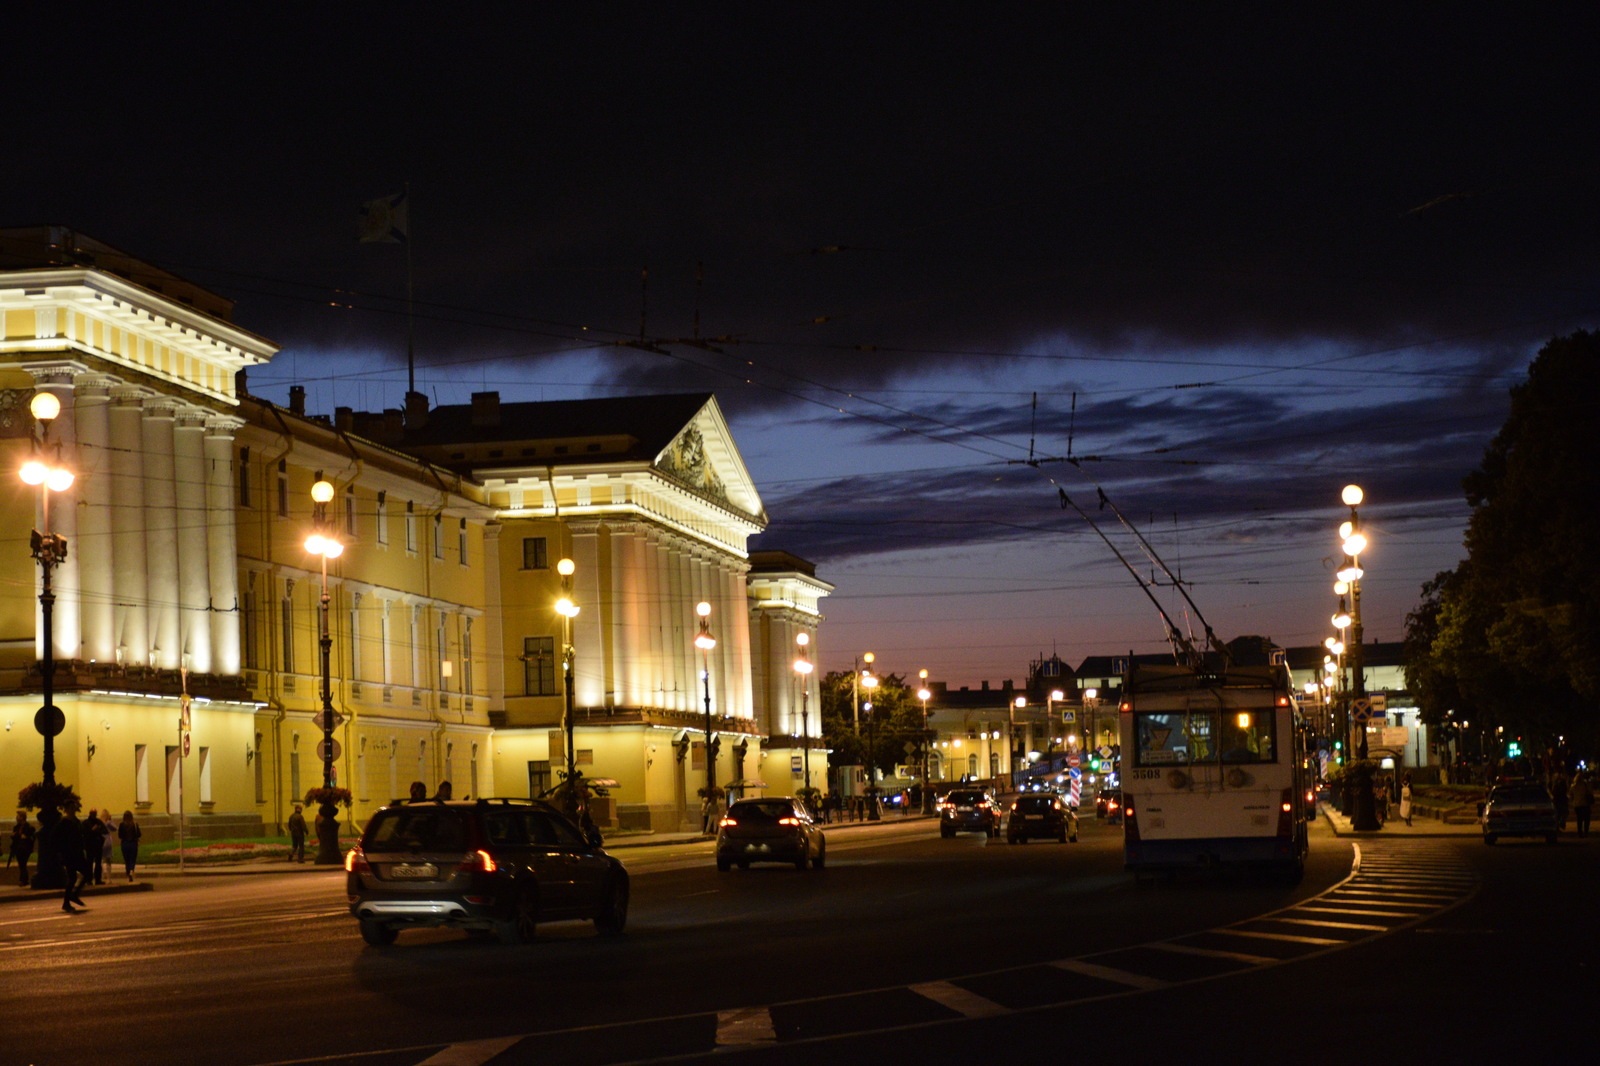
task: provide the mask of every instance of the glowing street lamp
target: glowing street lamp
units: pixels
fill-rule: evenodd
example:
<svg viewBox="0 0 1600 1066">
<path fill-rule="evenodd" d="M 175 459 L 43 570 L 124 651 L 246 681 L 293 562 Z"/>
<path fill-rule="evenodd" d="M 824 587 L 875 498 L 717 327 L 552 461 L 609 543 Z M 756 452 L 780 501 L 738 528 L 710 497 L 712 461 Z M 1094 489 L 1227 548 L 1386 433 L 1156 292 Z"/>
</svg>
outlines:
<svg viewBox="0 0 1600 1066">
<path fill-rule="evenodd" d="M 931 697 L 931 691 L 927 686 L 928 670 L 924 668 L 919 670 L 919 687 L 916 694 L 922 705 L 922 770 L 921 809 L 923 814 L 930 814 L 933 808 L 930 787 L 930 768 L 932 745 L 932 738 L 928 726 L 928 701 Z"/>
<path fill-rule="evenodd" d="M 802 698 L 802 740 L 804 785 L 809 798 L 811 785 L 809 754 L 809 722 L 808 711 L 809 689 L 809 677 L 815 668 L 807 656 L 807 649 L 810 639 L 809 634 L 802 632 L 796 635 L 796 643 L 799 649 L 798 655 L 793 664 L 793 668 L 800 681 Z"/>
<path fill-rule="evenodd" d="M 702 652 L 702 669 L 701 674 L 704 696 L 704 719 L 706 759 L 706 795 L 708 803 L 715 804 L 715 757 L 711 697 L 709 683 L 709 652 L 716 647 L 716 640 L 709 628 L 709 617 L 712 609 L 709 602 L 701 601 L 695 606 L 699 620 L 699 630 L 693 642 Z"/>
<path fill-rule="evenodd" d="M 331 636 L 329 620 L 330 598 L 327 577 L 328 561 L 342 555 L 344 544 L 327 529 L 326 506 L 334 497 L 336 491 L 330 482 L 320 479 L 313 484 L 311 494 L 314 505 L 314 527 L 304 544 L 307 552 L 317 556 L 320 562 L 319 643 L 322 680 L 320 725 L 324 736 L 320 750 L 323 762 L 323 789 L 333 789 L 335 782 L 334 772 L 335 750 L 334 731 L 339 723 L 331 698 Z M 343 860 L 338 847 L 337 805 L 326 796 L 320 805 L 317 823 L 318 851 L 314 862 L 319 865 L 341 865 Z"/>
<path fill-rule="evenodd" d="M 55 667 L 53 640 L 53 570 L 67 559 L 68 549 L 66 539 L 50 530 L 50 494 L 68 491 L 74 482 L 73 472 L 61 462 L 59 443 L 54 464 L 48 460 L 49 427 L 61 410 L 60 400 L 53 393 L 38 391 L 30 401 L 30 411 L 40 427 L 39 451 L 19 471 L 22 482 L 41 488 L 41 530 L 30 531 L 31 556 L 40 563 L 41 647 L 40 661 L 42 704 L 33 721 L 43 740 L 43 753 L 39 820 L 41 824 L 39 858 L 31 884 L 35 888 L 62 887 L 62 863 L 49 843 L 57 820 L 54 739 L 65 727 L 65 714 L 52 702 Z"/>
<path fill-rule="evenodd" d="M 555 612 L 562 617 L 563 644 L 564 704 L 563 726 L 565 741 L 567 787 L 564 791 L 564 805 L 568 814 L 576 820 L 580 813 L 578 809 L 581 799 L 576 781 L 575 712 L 575 648 L 572 635 L 572 624 L 580 609 L 572 599 L 572 582 L 576 567 L 573 559 L 563 558 L 558 561 L 556 569 L 561 581 L 561 595 L 554 604 Z"/>
</svg>

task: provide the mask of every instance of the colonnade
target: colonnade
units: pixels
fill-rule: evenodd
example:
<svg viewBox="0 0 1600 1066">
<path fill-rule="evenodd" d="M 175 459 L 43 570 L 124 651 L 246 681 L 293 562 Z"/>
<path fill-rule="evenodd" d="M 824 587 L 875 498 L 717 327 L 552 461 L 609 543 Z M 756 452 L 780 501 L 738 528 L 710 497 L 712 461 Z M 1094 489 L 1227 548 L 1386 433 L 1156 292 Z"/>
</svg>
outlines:
<svg viewBox="0 0 1600 1066">
<path fill-rule="evenodd" d="M 713 605 L 709 623 L 718 643 L 709 656 L 712 709 L 715 714 L 749 718 L 752 714 L 750 633 L 745 581 L 747 561 L 642 520 L 569 521 L 580 611 L 574 625 L 576 703 L 588 707 L 659 708 L 689 712 L 702 710 L 704 693 L 699 674 L 702 654 L 693 642 L 700 623 L 694 605 L 703 601 Z"/>
<path fill-rule="evenodd" d="M 38 390 L 53 392 L 61 402 L 61 414 L 49 427 L 49 445 L 77 475 L 69 491 L 50 494 L 49 527 L 69 542 L 68 558 L 56 569 L 53 637 L 57 658 L 169 670 L 185 667 L 200 674 L 238 675 L 241 667 L 234 490 L 233 439 L 242 420 L 70 362 L 27 365 Z M 42 655 L 42 624 L 36 638 Z"/>
</svg>

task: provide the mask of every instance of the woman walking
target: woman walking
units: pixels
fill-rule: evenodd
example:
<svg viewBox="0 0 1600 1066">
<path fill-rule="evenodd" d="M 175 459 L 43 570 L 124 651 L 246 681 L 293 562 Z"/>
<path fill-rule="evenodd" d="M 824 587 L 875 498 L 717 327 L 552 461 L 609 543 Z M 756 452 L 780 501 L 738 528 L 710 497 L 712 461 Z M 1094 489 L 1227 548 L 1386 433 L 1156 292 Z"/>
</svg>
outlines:
<svg viewBox="0 0 1600 1066">
<path fill-rule="evenodd" d="M 133 873 L 136 862 L 141 831 L 131 811 L 125 810 L 122 820 L 117 826 L 117 836 L 119 840 L 128 881 L 133 881 Z"/>
</svg>

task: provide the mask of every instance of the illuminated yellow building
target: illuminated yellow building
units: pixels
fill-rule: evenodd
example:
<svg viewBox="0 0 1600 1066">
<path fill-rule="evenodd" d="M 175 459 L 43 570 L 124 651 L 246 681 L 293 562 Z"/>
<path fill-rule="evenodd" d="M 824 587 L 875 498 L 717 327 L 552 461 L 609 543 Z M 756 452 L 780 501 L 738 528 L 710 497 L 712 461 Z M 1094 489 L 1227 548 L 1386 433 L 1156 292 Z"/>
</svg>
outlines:
<svg viewBox="0 0 1600 1066">
<path fill-rule="evenodd" d="M 55 700 L 68 724 L 56 741 L 57 779 L 73 785 L 89 806 L 137 810 L 156 839 L 180 809 L 194 837 L 272 832 L 323 774 L 320 636 L 324 573 L 303 542 L 315 526 L 310 485 L 323 479 L 335 488 L 323 520 L 346 548 L 326 569 L 336 783 L 353 791 L 357 821 L 419 780 L 430 792 L 449 779 L 457 795 L 529 795 L 557 783 L 566 764 L 559 559 L 573 559 L 574 762 L 589 777 L 616 781 L 596 811 L 603 825 L 663 829 L 696 823 L 706 758 L 704 697 L 710 690 L 717 781 L 763 781 L 769 794 L 794 791 L 809 757 L 815 784 L 826 776 L 819 707 L 797 722 L 794 635 L 815 636 L 827 586 L 804 561 L 774 553 L 753 574 L 746 542 L 767 520 L 716 400 L 708 394 L 511 404 L 482 392 L 470 404 L 432 408 L 412 393 L 403 412 L 308 414 L 297 388 L 287 409 L 248 396 L 240 373 L 273 357 L 277 347 L 230 324 L 230 302 L 68 230 L 44 228 L 0 233 L 0 495 L 11 532 L 0 541 L 0 781 L 13 789 L 39 778 L 39 567 L 29 555 L 26 530 L 43 522 L 42 496 L 12 473 L 41 445 L 27 404 L 42 389 L 63 401 L 46 446 L 79 472 L 73 488 L 50 499 L 50 527 L 69 543 L 68 560 L 54 571 Z M 701 600 L 718 643 L 704 658 L 693 643 Z M 194 699 L 188 753 L 179 732 L 179 700 Z"/>
</svg>

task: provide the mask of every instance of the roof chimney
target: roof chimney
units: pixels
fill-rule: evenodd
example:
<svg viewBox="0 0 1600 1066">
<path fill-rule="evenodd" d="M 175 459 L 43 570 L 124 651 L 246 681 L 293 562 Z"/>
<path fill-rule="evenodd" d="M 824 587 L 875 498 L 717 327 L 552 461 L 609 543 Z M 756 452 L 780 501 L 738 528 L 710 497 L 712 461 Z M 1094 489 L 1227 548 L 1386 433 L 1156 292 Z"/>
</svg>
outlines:
<svg viewBox="0 0 1600 1066">
<path fill-rule="evenodd" d="M 498 426 L 500 422 L 499 406 L 500 400 L 497 390 L 496 391 L 476 392 L 471 395 L 471 424 L 476 427 L 491 427 Z"/>
<path fill-rule="evenodd" d="M 303 417 L 306 412 L 306 391 L 304 386 L 292 385 L 289 390 L 289 406 L 292 413 Z"/>
<path fill-rule="evenodd" d="M 347 406 L 340 406 L 335 408 L 334 423 L 336 430 L 341 433 L 348 433 L 352 430 L 354 422 L 354 413 L 352 408 Z"/>
</svg>

